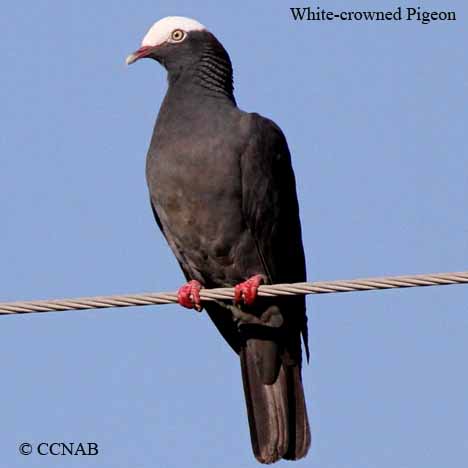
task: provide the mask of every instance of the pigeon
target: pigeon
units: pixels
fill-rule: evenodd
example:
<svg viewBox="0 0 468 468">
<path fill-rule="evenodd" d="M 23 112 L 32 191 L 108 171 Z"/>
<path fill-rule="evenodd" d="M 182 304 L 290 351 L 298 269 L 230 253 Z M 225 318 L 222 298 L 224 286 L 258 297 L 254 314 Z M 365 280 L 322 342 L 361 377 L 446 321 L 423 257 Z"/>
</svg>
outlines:
<svg viewBox="0 0 468 468">
<path fill-rule="evenodd" d="M 178 303 L 187 308 L 204 309 L 225 340 L 239 356 L 253 452 L 259 462 L 269 464 L 281 459 L 296 460 L 307 455 L 311 439 L 301 374 L 302 358 L 301 335 L 308 360 L 306 307 L 304 296 L 263 297 L 257 294 L 259 285 L 307 281 L 295 179 L 287 142 L 282 131 L 273 121 L 258 114 L 239 110 L 234 96 L 232 64 L 229 55 L 214 35 L 198 21 L 189 18 L 173 16 L 158 20 L 145 35 L 139 48 L 126 59 L 128 65 L 146 57 L 155 60 L 167 70 L 168 88 L 157 117 L 147 156 L 146 175 L 152 210 L 157 224 L 179 263 L 187 282 L 178 292 Z M 200 302 L 200 288 L 235 287 L 234 301 Z"/>
</svg>

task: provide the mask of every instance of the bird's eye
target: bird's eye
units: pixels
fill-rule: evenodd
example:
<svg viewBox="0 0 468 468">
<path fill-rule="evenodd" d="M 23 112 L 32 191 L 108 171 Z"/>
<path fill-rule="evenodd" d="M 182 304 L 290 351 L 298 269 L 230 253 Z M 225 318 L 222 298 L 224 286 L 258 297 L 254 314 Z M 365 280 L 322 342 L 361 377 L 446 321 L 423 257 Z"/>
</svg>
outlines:
<svg viewBox="0 0 468 468">
<path fill-rule="evenodd" d="M 178 42 L 182 41 L 185 37 L 185 33 L 184 31 L 180 29 L 177 29 L 173 31 L 171 35 L 171 39 L 176 42 Z"/>
</svg>

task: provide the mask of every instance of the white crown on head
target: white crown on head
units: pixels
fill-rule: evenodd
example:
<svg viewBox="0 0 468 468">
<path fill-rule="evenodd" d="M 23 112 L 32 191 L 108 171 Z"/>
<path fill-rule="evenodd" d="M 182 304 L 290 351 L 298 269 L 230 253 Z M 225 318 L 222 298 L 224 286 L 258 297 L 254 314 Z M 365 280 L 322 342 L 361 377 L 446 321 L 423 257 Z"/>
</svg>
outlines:
<svg viewBox="0 0 468 468">
<path fill-rule="evenodd" d="M 143 46 L 149 46 L 153 47 L 168 41 L 173 30 L 179 29 L 186 32 L 195 31 L 201 31 L 206 30 L 206 27 L 197 21 L 186 17 L 174 16 L 169 16 L 155 22 L 144 37 L 141 44 Z"/>
</svg>

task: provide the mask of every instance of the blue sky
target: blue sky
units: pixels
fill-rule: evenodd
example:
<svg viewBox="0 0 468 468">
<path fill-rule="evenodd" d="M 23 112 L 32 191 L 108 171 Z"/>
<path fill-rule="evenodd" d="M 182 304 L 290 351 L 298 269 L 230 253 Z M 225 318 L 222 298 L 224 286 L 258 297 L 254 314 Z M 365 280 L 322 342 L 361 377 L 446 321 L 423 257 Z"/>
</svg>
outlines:
<svg viewBox="0 0 468 468">
<path fill-rule="evenodd" d="M 287 136 L 296 173 L 310 280 L 467 270 L 468 249 L 467 75 L 468 7 L 461 2 L 450 2 L 459 19 L 450 23 L 296 23 L 291 20 L 287 1 L 266 1 L 235 3 L 143 0 L 139 2 L 20 2 L 5 4 L 0 18 L 2 63 L 0 161 L 0 301 L 177 289 L 183 278 L 152 218 L 144 176 L 145 156 L 155 118 L 167 84 L 163 69 L 147 60 L 126 69 L 124 61 L 154 21 L 170 14 L 190 16 L 207 25 L 225 45 L 234 63 L 236 95 L 240 107 L 275 119 Z M 2 380 L 0 453 L 5 467 L 257 467 L 251 452 L 238 361 L 205 317 L 173 305 L 147 308 L 0 317 L 0 344 Z M 307 459 L 294 466 L 329 468 L 462 467 L 468 457 L 468 418 L 466 358 L 468 351 L 467 286 L 431 288 L 308 297 L 311 362 L 303 370 L 314 444 Z M 95 457 L 20 456 L 19 442 L 97 441 L 101 453 Z M 322 1 L 320 6 L 336 10 L 375 8 L 375 2 Z M 415 7 L 407 2 L 379 1 L 379 8 Z M 447 2 L 426 2 L 426 8 L 449 9 Z"/>
</svg>

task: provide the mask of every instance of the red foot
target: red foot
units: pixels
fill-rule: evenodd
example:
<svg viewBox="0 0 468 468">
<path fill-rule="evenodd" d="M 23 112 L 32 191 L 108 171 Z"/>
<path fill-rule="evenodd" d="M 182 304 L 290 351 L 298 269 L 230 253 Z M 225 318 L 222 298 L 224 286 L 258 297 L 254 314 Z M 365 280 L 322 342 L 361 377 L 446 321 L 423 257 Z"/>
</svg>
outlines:
<svg viewBox="0 0 468 468">
<path fill-rule="evenodd" d="M 199 291 L 200 292 L 202 285 L 196 280 L 192 280 L 181 287 L 178 291 L 178 301 L 181 306 L 191 309 L 195 308 L 198 312 L 202 310 Z"/>
<path fill-rule="evenodd" d="M 244 304 L 249 305 L 253 304 L 257 296 L 258 287 L 263 281 L 263 277 L 260 275 L 256 275 L 243 282 L 236 285 L 235 288 L 234 302 L 237 303 L 244 302 Z"/>
</svg>

